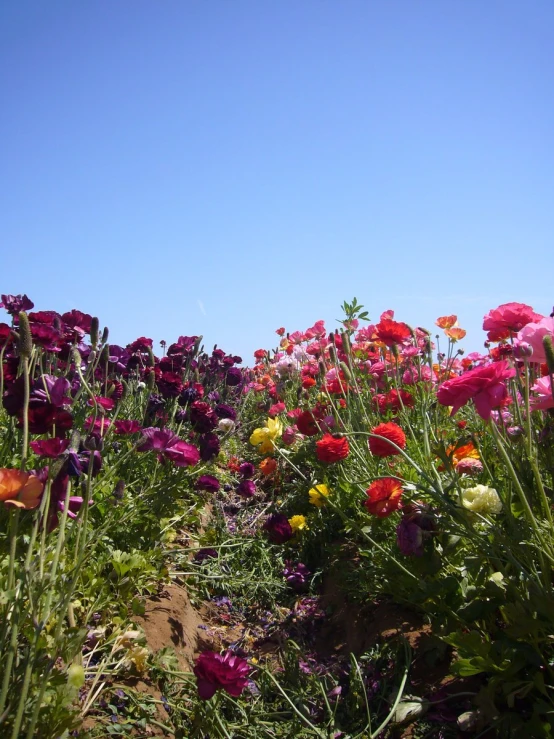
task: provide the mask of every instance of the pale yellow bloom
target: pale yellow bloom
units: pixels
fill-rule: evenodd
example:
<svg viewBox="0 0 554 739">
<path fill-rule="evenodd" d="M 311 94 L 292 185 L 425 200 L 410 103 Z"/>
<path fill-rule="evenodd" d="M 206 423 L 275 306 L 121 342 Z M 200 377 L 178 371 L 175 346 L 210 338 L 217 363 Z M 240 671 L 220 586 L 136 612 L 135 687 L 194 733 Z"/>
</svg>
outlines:
<svg viewBox="0 0 554 739">
<path fill-rule="evenodd" d="M 146 669 L 149 652 L 147 648 L 136 645 L 128 651 L 127 658 L 128 662 L 134 664 L 134 665 L 138 673 L 144 673 Z"/>
<path fill-rule="evenodd" d="M 288 519 L 293 532 L 302 531 L 300 530 L 308 529 L 307 522 L 305 516 L 301 515 L 295 515 Z"/>
<path fill-rule="evenodd" d="M 501 512 L 502 508 L 502 503 L 496 490 L 486 486 L 480 484 L 462 491 L 462 504 L 468 509 L 474 512 L 482 514 L 496 514 Z"/>
<path fill-rule="evenodd" d="M 325 499 L 330 496 L 330 492 L 328 486 L 324 484 L 320 484 L 315 486 L 309 490 L 309 503 L 317 507 L 322 507 L 325 503 Z"/>
</svg>

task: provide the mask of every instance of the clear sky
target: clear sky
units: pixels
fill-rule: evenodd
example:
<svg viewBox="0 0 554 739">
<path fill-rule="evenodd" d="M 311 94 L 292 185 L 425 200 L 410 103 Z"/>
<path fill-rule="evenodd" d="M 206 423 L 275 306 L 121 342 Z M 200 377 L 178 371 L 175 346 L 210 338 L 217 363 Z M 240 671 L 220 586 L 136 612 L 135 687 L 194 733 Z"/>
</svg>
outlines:
<svg viewBox="0 0 554 739">
<path fill-rule="evenodd" d="M 547 0 L 111 0 L 1 0 L 0 5 L 0 195 L 1 293 L 27 293 L 40 309 L 68 310 L 74 307 L 99 316 L 114 342 L 126 343 L 141 335 L 173 341 L 181 334 L 197 334 L 250 362 L 254 349 L 276 345 L 275 328 L 304 329 L 322 317 L 333 328 L 343 300 L 356 296 L 375 320 L 384 309 L 394 308 L 397 319 L 429 327 L 438 315 L 456 313 L 471 335 L 462 344 L 469 350 L 483 346 L 482 317 L 491 308 L 514 299 L 528 303 L 541 313 L 551 313 L 554 295 L 554 2 Z"/>
</svg>

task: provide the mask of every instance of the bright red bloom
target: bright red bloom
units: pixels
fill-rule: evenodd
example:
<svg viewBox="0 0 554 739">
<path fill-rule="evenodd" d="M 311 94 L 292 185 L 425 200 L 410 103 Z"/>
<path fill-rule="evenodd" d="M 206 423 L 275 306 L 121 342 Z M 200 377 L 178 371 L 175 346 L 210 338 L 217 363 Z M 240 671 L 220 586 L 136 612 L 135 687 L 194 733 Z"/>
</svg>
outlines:
<svg viewBox="0 0 554 739">
<path fill-rule="evenodd" d="M 411 336 L 410 328 L 404 323 L 395 321 L 391 319 L 382 318 L 378 324 L 375 327 L 377 338 L 388 346 L 392 346 L 402 342 Z"/>
<path fill-rule="evenodd" d="M 334 463 L 346 458 L 349 453 L 349 445 L 347 437 L 335 437 L 330 434 L 326 433 L 321 440 L 316 443 L 316 455 L 319 460 L 328 463 Z"/>
<path fill-rule="evenodd" d="M 387 410 L 398 411 L 403 407 L 410 408 L 414 406 L 414 398 L 408 391 L 392 389 L 388 393 L 375 395 L 373 400 L 378 406 L 379 412 L 383 415 Z"/>
<path fill-rule="evenodd" d="M 285 328 L 283 327 L 281 327 L 277 329 L 276 332 L 279 336 L 284 336 L 285 332 Z"/>
<path fill-rule="evenodd" d="M 230 650 L 222 655 L 208 651 L 202 653 L 197 659 L 193 670 L 196 677 L 199 696 L 204 700 L 210 699 L 218 689 L 224 689 L 230 696 L 239 697 L 248 683 L 248 677 L 250 670 L 248 663 L 243 659 L 234 655 Z"/>
<path fill-rule="evenodd" d="M 515 369 L 509 367 L 507 361 L 499 361 L 467 371 L 459 376 L 446 381 L 438 388 L 437 399 L 443 405 L 452 406 L 452 416 L 471 399 L 473 399 L 478 413 L 483 419 L 488 420 L 493 409 L 500 406 L 507 396 L 507 389 L 504 381 L 515 375 Z"/>
<path fill-rule="evenodd" d="M 483 330 L 488 331 L 488 337 L 490 341 L 498 341 L 509 337 L 511 334 L 519 332 L 527 324 L 541 320 L 543 316 L 534 312 L 533 308 L 525 304 L 514 302 L 501 305 L 497 308 L 490 311 L 483 319 Z"/>
<path fill-rule="evenodd" d="M 366 491 L 367 497 L 364 504 L 368 512 L 379 517 L 384 518 L 389 516 L 401 506 L 401 498 L 403 490 L 400 482 L 393 478 L 382 478 L 374 481 Z"/>
<path fill-rule="evenodd" d="M 401 449 L 404 449 L 406 445 L 406 437 L 401 427 L 392 422 L 380 424 L 370 432 L 380 438 L 370 437 L 368 442 L 370 451 L 376 456 L 382 457 L 393 456 L 400 452 L 388 442 L 392 442 Z"/>
</svg>

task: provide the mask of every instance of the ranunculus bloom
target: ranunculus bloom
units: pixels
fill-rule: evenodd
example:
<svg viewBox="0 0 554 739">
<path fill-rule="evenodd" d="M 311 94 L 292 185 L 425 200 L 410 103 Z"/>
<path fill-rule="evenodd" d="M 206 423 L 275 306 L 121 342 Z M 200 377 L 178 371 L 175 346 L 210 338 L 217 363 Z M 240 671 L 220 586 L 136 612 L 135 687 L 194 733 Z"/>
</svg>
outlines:
<svg viewBox="0 0 554 739">
<path fill-rule="evenodd" d="M 309 490 L 309 503 L 319 508 L 325 505 L 326 500 L 329 496 L 330 492 L 328 486 L 324 484 L 318 484 Z"/>
<path fill-rule="evenodd" d="M 376 334 L 378 339 L 389 347 L 402 342 L 411 337 L 411 333 L 410 328 L 404 323 L 395 321 L 391 319 L 381 318 L 380 322 L 375 327 Z"/>
<path fill-rule="evenodd" d="M 316 442 L 316 456 L 320 461 L 328 463 L 334 463 L 342 460 L 349 456 L 349 443 L 347 437 L 333 436 L 327 432 L 320 441 Z"/>
<path fill-rule="evenodd" d="M 253 477 L 255 473 L 255 466 L 250 462 L 244 462 L 240 464 L 239 469 L 238 470 L 241 476 L 245 479 L 249 479 Z"/>
<path fill-rule="evenodd" d="M 483 471 L 483 466 L 482 462 L 478 459 L 470 457 L 465 457 L 460 460 L 455 466 L 456 471 L 458 474 L 477 475 Z"/>
<path fill-rule="evenodd" d="M 137 451 L 141 452 L 153 450 L 158 452 L 158 458 L 161 462 L 164 456 L 178 466 L 193 466 L 198 463 L 200 457 L 200 453 L 196 447 L 181 440 L 170 429 L 159 429 L 154 427 L 150 427 L 142 430 L 143 438 L 139 446 L 137 446 Z"/>
<path fill-rule="evenodd" d="M 389 516 L 401 506 L 401 497 L 403 492 L 401 483 L 397 480 L 393 478 L 383 478 L 374 481 L 366 491 L 367 497 L 364 504 L 368 512 L 379 517 L 384 518 Z"/>
<path fill-rule="evenodd" d="M 268 418 L 265 427 L 255 429 L 252 433 L 249 439 L 250 444 L 257 447 L 260 453 L 265 454 L 272 452 L 274 445 L 274 441 L 277 437 L 282 435 L 283 426 L 279 419 Z"/>
<path fill-rule="evenodd" d="M 401 427 L 392 422 L 380 424 L 372 429 L 371 433 L 380 438 L 375 438 L 375 436 L 370 437 L 368 443 L 370 451 L 376 456 L 383 457 L 392 456 L 400 453 L 390 442 L 392 442 L 401 449 L 404 449 L 406 445 L 406 437 Z"/>
<path fill-rule="evenodd" d="M 114 422 L 115 432 L 118 435 L 125 435 L 137 433 L 142 431 L 142 427 L 139 421 L 131 420 L 117 420 Z"/>
<path fill-rule="evenodd" d="M 532 397 L 530 402 L 532 410 L 546 410 L 550 408 L 554 408 L 554 399 L 552 393 L 552 384 L 549 376 L 546 376 L 539 379 L 531 388 L 532 391 L 538 395 Z"/>
<path fill-rule="evenodd" d="M 539 314 L 535 313 L 531 307 L 525 304 L 514 302 L 501 305 L 497 308 L 490 311 L 483 319 L 483 329 L 489 333 L 488 337 L 490 341 L 496 341 L 500 340 L 518 332 L 525 326 L 530 323 L 538 321 L 543 317 Z"/>
<path fill-rule="evenodd" d="M 282 544 L 288 541 L 293 535 L 293 531 L 288 519 L 283 514 L 275 513 L 268 517 L 263 526 L 267 533 L 269 538 L 273 543 Z"/>
<path fill-rule="evenodd" d="M 320 430 L 318 425 L 313 415 L 310 411 L 305 411 L 300 414 L 296 420 L 296 424 L 299 432 L 307 436 L 313 436 L 318 434 Z"/>
<path fill-rule="evenodd" d="M 502 503 L 496 490 L 487 486 L 480 484 L 462 491 L 462 502 L 464 507 L 474 512 L 485 514 L 497 514 L 501 512 L 502 508 Z"/>
<path fill-rule="evenodd" d="M 452 406 L 452 416 L 471 399 L 473 399 L 478 413 L 483 419 L 488 420 L 493 409 L 500 405 L 507 395 L 507 389 L 504 381 L 515 375 L 515 369 L 509 367 L 507 361 L 500 361 L 470 370 L 457 377 L 448 380 L 441 385 L 437 392 L 437 400 L 443 405 Z"/>
<path fill-rule="evenodd" d="M 211 475 L 202 475 L 197 479 L 196 484 L 196 488 L 204 491 L 213 493 L 218 492 L 220 488 L 220 484 L 219 480 L 215 477 Z"/>
<path fill-rule="evenodd" d="M 546 360 L 546 356 L 543 341 L 544 336 L 549 335 L 554 338 L 554 317 L 545 317 L 538 321 L 527 324 L 518 334 L 517 339 L 521 342 L 526 342 L 532 349 L 531 362 L 544 363 Z"/>
<path fill-rule="evenodd" d="M 57 458 L 66 451 L 69 446 L 70 442 L 68 439 L 62 439 L 55 437 L 43 440 L 30 442 L 30 447 L 38 456 L 42 457 Z"/>
<path fill-rule="evenodd" d="M 0 468 L 0 501 L 9 506 L 27 509 L 27 510 L 36 508 L 39 504 L 44 485 L 38 477 L 31 473 L 26 473 L 16 469 L 4 468 Z"/>
<path fill-rule="evenodd" d="M 256 492 L 256 487 L 254 481 L 247 479 L 243 479 L 239 484 L 236 489 L 237 494 L 244 498 L 250 498 L 254 496 Z"/>
<path fill-rule="evenodd" d="M 272 474 L 277 468 L 277 462 L 273 459 L 268 457 L 262 460 L 259 465 L 259 468 L 263 475 L 268 476 Z"/>
<path fill-rule="evenodd" d="M 304 515 L 295 515 L 288 519 L 291 527 L 294 533 L 308 528 L 306 519 Z"/>
<path fill-rule="evenodd" d="M 397 528 L 397 544 L 402 554 L 406 556 L 422 556 L 424 552 L 423 546 L 424 542 L 423 530 L 416 522 L 404 517 L 401 521 Z"/>
<path fill-rule="evenodd" d="M 234 698 L 239 697 L 248 683 L 248 677 L 250 670 L 248 663 L 243 659 L 234 655 L 230 650 L 221 655 L 207 650 L 197 658 L 193 670 L 196 677 L 199 696 L 204 700 L 210 699 L 218 689 L 223 689 Z"/>
<path fill-rule="evenodd" d="M 209 461 L 219 453 L 220 449 L 220 442 L 218 437 L 212 433 L 208 433 L 200 436 L 199 441 L 200 456 L 202 460 L 206 462 Z"/>
<path fill-rule="evenodd" d="M 23 311 L 29 311 L 34 307 L 34 303 L 25 294 L 16 296 L 8 294 L 9 295 L 2 294 L 1 297 L 3 306 L 8 313 L 14 316 Z"/>
</svg>

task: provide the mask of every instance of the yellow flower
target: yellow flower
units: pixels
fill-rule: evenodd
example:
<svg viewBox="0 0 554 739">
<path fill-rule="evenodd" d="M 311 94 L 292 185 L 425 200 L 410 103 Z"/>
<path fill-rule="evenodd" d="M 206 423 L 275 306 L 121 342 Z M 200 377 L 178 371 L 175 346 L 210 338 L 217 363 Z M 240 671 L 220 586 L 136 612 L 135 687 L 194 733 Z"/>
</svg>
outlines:
<svg viewBox="0 0 554 739">
<path fill-rule="evenodd" d="M 319 508 L 325 505 L 325 499 L 329 496 L 330 492 L 327 485 L 323 484 L 319 484 L 309 490 L 309 503 Z"/>
<path fill-rule="evenodd" d="M 502 508 L 502 503 L 496 490 L 486 486 L 480 484 L 462 491 L 462 502 L 465 508 L 477 513 L 486 514 L 497 514 L 501 512 Z"/>
<path fill-rule="evenodd" d="M 308 528 L 305 516 L 301 515 L 296 515 L 288 519 L 289 523 L 294 533 L 295 532 L 300 531 Z"/>
<path fill-rule="evenodd" d="M 258 451 L 263 454 L 268 454 L 273 451 L 274 441 L 277 437 L 282 435 L 283 429 L 281 421 L 277 419 L 268 418 L 264 427 L 255 429 L 252 433 L 249 440 L 251 445 L 258 447 Z"/>
</svg>

